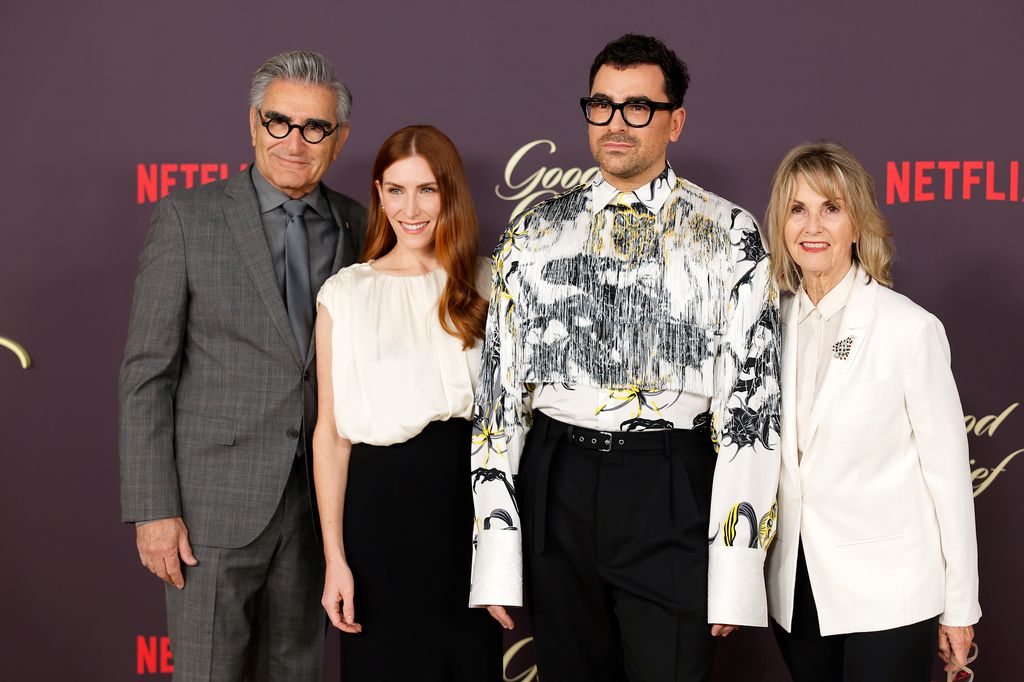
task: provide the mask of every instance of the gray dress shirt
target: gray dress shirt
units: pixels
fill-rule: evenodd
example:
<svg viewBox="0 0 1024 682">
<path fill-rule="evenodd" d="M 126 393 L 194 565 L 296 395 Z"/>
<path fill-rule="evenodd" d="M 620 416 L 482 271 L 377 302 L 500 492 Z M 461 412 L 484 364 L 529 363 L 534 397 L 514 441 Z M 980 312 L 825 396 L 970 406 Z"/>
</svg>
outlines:
<svg viewBox="0 0 1024 682">
<path fill-rule="evenodd" d="M 319 185 L 300 199 L 311 208 L 304 215 L 308 238 L 311 282 L 325 281 L 331 274 L 339 236 L 339 229 L 335 222 L 328 203 Z M 260 207 L 262 222 L 280 292 L 284 297 L 285 246 L 285 233 L 288 217 L 282 205 L 291 198 L 270 184 L 253 164 L 250 172 Z"/>
</svg>

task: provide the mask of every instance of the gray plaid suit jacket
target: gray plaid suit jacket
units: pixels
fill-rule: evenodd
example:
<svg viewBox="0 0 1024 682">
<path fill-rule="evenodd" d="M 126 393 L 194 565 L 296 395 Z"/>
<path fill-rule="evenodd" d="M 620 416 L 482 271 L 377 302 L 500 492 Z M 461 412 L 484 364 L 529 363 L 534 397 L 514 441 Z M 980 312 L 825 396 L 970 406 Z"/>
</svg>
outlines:
<svg viewBox="0 0 1024 682">
<path fill-rule="evenodd" d="M 182 516 L 189 529 L 190 541 L 200 545 L 232 548 L 247 545 L 266 527 L 279 503 L 297 451 L 311 454 L 311 436 L 316 417 L 315 349 L 301 359 L 275 276 L 249 172 L 169 196 L 157 205 L 140 261 L 119 388 L 122 520 L 127 522 Z M 323 187 L 340 231 L 332 273 L 356 261 L 365 234 L 366 210 L 357 202 Z M 312 494 L 312 466 L 307 455 L 307 476 Z M 324 282 L 312 281 L 314 294 Z M 317 519 L 313 493 L 313 518 Z"/>
</svg>

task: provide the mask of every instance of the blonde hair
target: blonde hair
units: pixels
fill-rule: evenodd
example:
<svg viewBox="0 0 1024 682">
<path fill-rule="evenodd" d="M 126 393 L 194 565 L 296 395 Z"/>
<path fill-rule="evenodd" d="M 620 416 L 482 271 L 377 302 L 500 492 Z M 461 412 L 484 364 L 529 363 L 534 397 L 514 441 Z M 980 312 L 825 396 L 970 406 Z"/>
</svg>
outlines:
<svg viewBox="0 0 1024 682">
<path fill-rule="evenodd" d="M 848 149 L 836 142 L 824 141 L 802 144 L 789 151 L 780 163 L 774 175 L 765 220 L 769 233 L 769 245 L 772 256 L 772 274 L 781 290 L 795 292 L 801 282 L 800 270 L 785 244 L 784 229 L 799 177 L 803 177 L 814 191 L 832 201 L 841 199 L 849 214 L 854 238 L 853 258 L 871 278 L 888 287 L 893 285 L 891 268 L 894 251 L 892 234 L 878 208 L 872 178 Z"/>
</svg>

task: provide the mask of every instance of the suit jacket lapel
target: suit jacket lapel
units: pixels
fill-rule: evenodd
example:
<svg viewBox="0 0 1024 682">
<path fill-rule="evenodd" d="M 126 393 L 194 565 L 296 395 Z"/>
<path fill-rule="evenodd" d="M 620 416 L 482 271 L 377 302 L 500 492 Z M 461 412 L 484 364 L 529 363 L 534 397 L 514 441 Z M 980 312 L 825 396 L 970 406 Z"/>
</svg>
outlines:
<svg viewBox="0 0 1024 682">
<path fill-rule="evenodd" d="M 782 410 L 783 420 L 781 440 L 782 444 L 782 455 L 794 470 L 798 465 L 797 450 L 796 407 L 796 384 L 797 338 L 799 305 L 795 296 L 787 295 L 781 303 L 782 341 Z"/>
<path fill-rule="evenodd" d="M 339 233 L 334 261 L 331 272 L 335 273 L 346 264 L 346 253 L 354 252 L 355 248 L 352 239 L 352 231 L 347 218 L 340 212 L 340 203 L 333 200 L 333 193 L 325 188 L 325 192 L 335 223 L 339 229 Z M 359 258 L 359 253 L 353 253 L 352 262 L 355 262 Z"/>
<path fill-rule="evenodd" d="M 225 207 L 225 218 L 237 246 L 239 254 L 249 273 L 258 294 L 266 307 L 271 319 L 296 362 L 301 366 L 306 365 L 300 357 L 274 271 L 270 253 L 260 218 L 259 204 L 248 173 L 240 173 L 230 178 L 225 188 L 225 194 L 232 199 Z"/>
<path fill-rule="evenodd" d="M 845 359 L 840 358 L 834 352 L 829 361 L 824 380 L 811 408 L 807 438 L 808 445 L 812 443 L 816 430 L 848 373 L 854 364 L 862 346 L 868 330 L 878 286 L 877 282 L 866 280 L 867 276 L 858 268 L 858 272 L 845 309 L 843 313 L 843 318 L 837 338 L 837 343 L 849 338 L 853 342 Z"/>
<path fill-rule="evenodd" d="M 350 226 L 347 219 L 341 212 L 339 202 L 335 201 L 332 192 L 322 185 L 334 221 L 339 230 L 335 253 L 331 270 L 331 274 L 337 273 L 347 262 L 346 255 L 354 250 Z M 316 334 L 315 329 L 310 342 L 309 351 L 303 364 L 303 368 L 309 368 L 315 355 Z M 312 282 L 315 288 L 314 297 L 318 294 L 319 288 L 323 286 L 324 282 Z"/>
</svg>

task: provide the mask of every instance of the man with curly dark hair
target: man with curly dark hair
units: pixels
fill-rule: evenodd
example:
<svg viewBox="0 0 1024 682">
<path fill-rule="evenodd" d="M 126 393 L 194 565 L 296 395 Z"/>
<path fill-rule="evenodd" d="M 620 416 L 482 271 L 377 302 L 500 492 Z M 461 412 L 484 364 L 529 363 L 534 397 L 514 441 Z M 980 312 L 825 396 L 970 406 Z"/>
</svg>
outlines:
<svg viewBox="0 0 1024 682">
<path fill-rule="evenodd" d="M 709 681 L 715 640 L 742 625 L 767 625 L 763 564 L 775 531 L 775 497 L 779 468 L 778 299 L 755 218 L 741 208 L 676 175 L 667 161 L 667 146 L 679 138 L 686 118 L 683 102 L 689 79 L 686 65 L 660 39 L 627 34 L 604 48 L 591 67 L 589 96 L 580 99 L 592 152 L 601 172 L 592 181 L 514 217 L 495 250 L 495 273 L 476 407 L 473 471 L 477 526 L 471 605 L 484 606 L 507 628 L 514 625 L 505 607 L 522 605 L 524 581 L 534 631 L 539 676 L 557 681 Z"/>
</svg>

